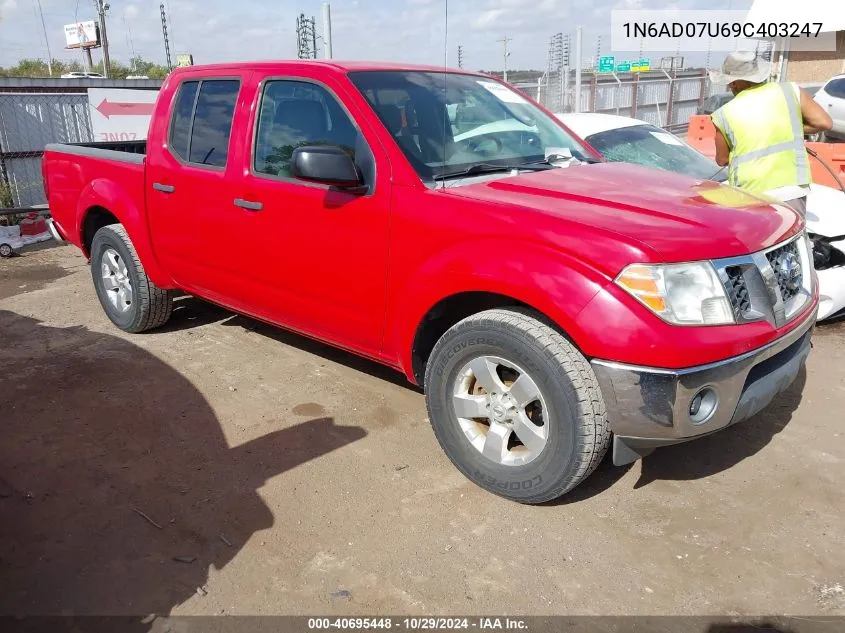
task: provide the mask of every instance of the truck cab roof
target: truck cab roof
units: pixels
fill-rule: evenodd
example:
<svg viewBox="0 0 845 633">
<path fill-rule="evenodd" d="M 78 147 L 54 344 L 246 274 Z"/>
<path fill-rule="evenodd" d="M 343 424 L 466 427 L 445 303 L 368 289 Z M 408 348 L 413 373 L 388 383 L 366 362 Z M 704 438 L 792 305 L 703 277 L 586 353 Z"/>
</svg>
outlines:
<svg viewBox="0 0 845 633">
<path fill-rule="evenodd" d="M 442 72 L 477 75 L 484 75 L 482 73 L 440 66 L 374 61 L 312 60 L 300 60 L 270 60 L 198 65 L 173 69 L 173 74 L 201 72 L 220 73 L 236 69 L 241 70 L 245 68 L 260 70 L 271 70 L 275 68 L 288 68 L 292 67 L 311 68 L 323 68 L 330 71 L 342 72 L 371 71 L 406 71 L 429 72 Z"/>
</svg>

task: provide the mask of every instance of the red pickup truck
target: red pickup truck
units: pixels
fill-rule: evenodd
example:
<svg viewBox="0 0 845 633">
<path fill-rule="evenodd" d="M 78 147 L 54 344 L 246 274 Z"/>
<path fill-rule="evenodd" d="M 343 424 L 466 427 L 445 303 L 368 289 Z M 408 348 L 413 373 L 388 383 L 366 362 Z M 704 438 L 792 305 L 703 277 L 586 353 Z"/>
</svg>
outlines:
<svg viewBox="0 0 845 633">
<path fill-rule="evenodd" d="M 490 491 L 526 503 L 544 502 L 570 491 L 598 465 L 612 441 L 615 464 L 627 464 L 659 447 L 703 436 L 754 415 L 791 384 L 808 356 L 818 298 L 803 222 L 792 210 L 714 183 L 630 165 L 603 163 L 590 147 L 529 98 L 488 76 L 439 68 L 364 63 L 276 62 L 192 67 L 171 72 L 160 92 L 145 145 L 48 145 L 42 164 L 55 235 L 76 245 L 90 258 L 94 286 L 106 315 L 122 330 L 139 333 L 167 322 L 174 292 L 185 292 L 394 367 L 424 387 L 431 425 L 446 454 L 467 477 Z"/>
</svg>

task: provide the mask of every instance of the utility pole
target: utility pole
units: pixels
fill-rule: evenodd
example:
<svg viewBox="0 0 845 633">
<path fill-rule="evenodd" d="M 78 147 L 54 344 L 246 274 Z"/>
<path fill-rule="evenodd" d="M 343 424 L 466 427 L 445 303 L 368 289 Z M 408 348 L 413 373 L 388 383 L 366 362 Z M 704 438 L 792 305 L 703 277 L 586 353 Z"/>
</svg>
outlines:
<svg viewBox="0 0 845 633">
<path fill-rule="evenodd" d="M 510 56 L 510 52 L 508 50 L 508 43 L 513 40 L 511 38 L 505 37 L 496 41 L 503 43 L 504 66 L 503 71 L 503 81 L 507 82 L 508 62 L 508 57 Z"/>
<path fill-rule="evenodd" d="M 579 113 L 581 108 L 582 63 L 583 26 L 578 26 L 576 33 L 576 49 L 575 53 L 576 57 L 575 68 L 575 95 L 573 108 L 573 112 Z"/>
<path fill-rule="evenodd" d="M 103 64 L 104 74 L 106 78 L 109 78 L 111 73 L 108 38 L 107 34 L 106 17 L 106 13 L 111 6 L 103 0 L 96 0 L 97 10 L 99 18 L 100 31 L 103 54 Z"/>
<path fill-rule="evenodd" d="M 331 10 L 329 2 L 324 2 L 322 9 L 323 25 L 324 55 L 326 59 L 332 59 L 332 41 L 331 18 Z"/>
<path fill-rule="evenodd" d="M 127 37 L 127 43 L 129 47 L 131 54 L 130 68 L 133 74 L 135 74 L 136 70 L 135 64 L 137 56 L 137 52 L 134 46 L 131 29 L 129 25 L 126 20 L 125 10 L 122 19 Z"/>
<path fill-rule="evenodd" d="M 597 35 L 596 52 L 594 63 L 596 68 L 598 67 L 599 60 L 601 56 L 601 42 L 602 38 L 601 35 Z"/>
<path fill-rule="evenodd" d="M 297 40 L 297 55 L 299 59 L 316 59 L 316 44 L 315 21 L 315 17 L 307 18 L 304 14 L 300 14 L 297 18 L 296 26 Z"/>
<path fill-rule="evenodd" d="M 163 39 L 164 43 L 168 70 L 172 70 L 173 66 L 172 65 L 171 55 L 168 35 L 167 22 L 164 3 L 160 3 L 160 11 L 162 27 Z"/>
<path fill-rule="evenodd" d="M 316 25 L 315 18 L 312 16 L 310 23 L 311 44 L 312 58 L 317 59 L 316 31 Z"/>
<path fill-rule="evenodd" d="M 459 69 L 463 69 L 463 47 L 462 45 L 458 45 L 457 50 L 457 61 L 458 67 Z"/>
<path fill-rule="evenodd" d="M 561 109 L 562 112 L 566 112 L 566 108 L 569 95 L 569 74 L 571 63 L 571 34 L 567 34 L 563 40 L 562 49 L 562 67 L 561 72 L 563 73 L 562 84 Z"/>
</svg>

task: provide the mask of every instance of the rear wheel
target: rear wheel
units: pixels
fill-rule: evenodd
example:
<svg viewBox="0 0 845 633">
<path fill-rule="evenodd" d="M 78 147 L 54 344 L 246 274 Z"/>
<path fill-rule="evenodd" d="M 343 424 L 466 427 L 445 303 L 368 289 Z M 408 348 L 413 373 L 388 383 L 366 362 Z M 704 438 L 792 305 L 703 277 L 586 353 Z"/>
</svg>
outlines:
<svg viewBox="0 0 845 633">
<path fill-rule="evenodd" d="M 486 311 L 463 320 L 447 331 L 434 348 L 426 370 L 425 387 L 430 420 L 441 446 L 459 470 L 477 484 L 494 493 L 524 503 L 540 503 L 560 496 L 573 488 L 590 474 L 600 462 L 609 445 L 610 431 L 603 400 L 594 374 L 588 362 L 566 338 L 531 312 L 508 309 Z"/>
<path fill-rule="evenodd" d="M 13 250 L 10 244 L 6 243 L 2 243 L 0 246 L 0 257 L 8 258 L 12 256 Z"/>
<path fill-rule="evenodd" d="M 124 227 L 118 223 L 99 228 L 93 239 L 91 250 L 91 269 L 94 285 L 100 302 L 109 319 L 122 330 L 135 333 L 161 326 L 169 319 L 172 309 L 172 292 L 158 288 L 147 276 L 134 247 Z"/>
</svg>

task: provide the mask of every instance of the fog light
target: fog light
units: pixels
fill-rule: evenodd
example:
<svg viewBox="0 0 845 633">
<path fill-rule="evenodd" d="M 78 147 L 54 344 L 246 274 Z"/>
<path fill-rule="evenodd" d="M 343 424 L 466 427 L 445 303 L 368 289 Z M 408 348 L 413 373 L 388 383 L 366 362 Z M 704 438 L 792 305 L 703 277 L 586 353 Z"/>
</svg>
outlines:
<svg viewBox="0 0 845 633">
<path fill-rule="evenodd" d="M 689 411 L 690 418 L 694 424 L 702 424 L 711 418 L 717 407 L 718 403 L 718 397 L 713 389 L 706 387 L 696 393 L 690 402 Z"/>
</svg>

